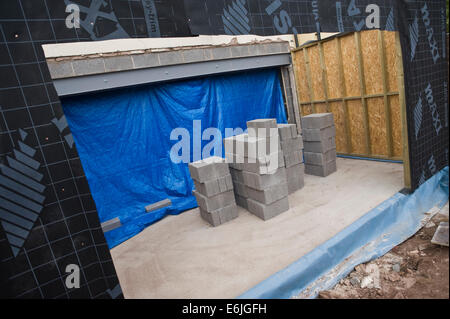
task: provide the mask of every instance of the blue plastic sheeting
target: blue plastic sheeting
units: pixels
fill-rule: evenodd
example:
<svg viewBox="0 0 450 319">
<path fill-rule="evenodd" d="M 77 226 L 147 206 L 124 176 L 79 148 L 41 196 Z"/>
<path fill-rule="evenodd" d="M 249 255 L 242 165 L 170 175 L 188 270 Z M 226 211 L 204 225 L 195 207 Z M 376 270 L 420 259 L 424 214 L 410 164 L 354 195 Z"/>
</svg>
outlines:
<svg viewBox="0 0 450 319">
<path fill-rule="evenodd" d="M 265 280 L 239 297 L 244 299 L 253 298 L 289 298 L 297 296 L 308 298 L 314 298 L 322 290 L 330 289 L 340 280 L 351 272 L 356 265 L 372 260 L 381 256 L 416 233 L 422 226 L 427 212 L 434 206 L 442 206 L 448 201 L 449 193 L 449 170 L 448 166 L 431 178 L 412 194 L 407 196 L 398 193 L 372 210 L 329 240 L 284 269 Z"/>
<path fill-rule="evenodd" d="M 171 131 L 179 127 L 187 129 L 193 138 L 193 120 L 200 120 L 202 130 L 211 127 L 218 128 L 225 138 L 225 128 L 246 128 L 246 121 L 258 118 L 276 118 L 279 123 L 286 123 L 286 117 L 277 69 L 271 69 L 228 75 L 218 76 L 173 83 L 133 88 L 63 99 L 63 108 L 74 137 L 85 173 L 102 223 L 119 216 L 122 226 L 105 234 L 109 247 L 113 247 L 135 235 L 151 224 L 159 220 L 168 214 L 177 214 L 197 206 L 195 199 L 192 195 L 193 183 L 190 177 L 187 163 L 175 164 L 170 160 L 170 149 L 179 140 L 170 140 Z M 172 205 L 146 214 L 145 206 L 166 199 L 172 200 Z M 191 161 L 194 149 L 191 137 Z M 211 140 L 201 141 L 203 147 Z M 222 147 L 217 153 L 223 152 Z"/>
</svg>

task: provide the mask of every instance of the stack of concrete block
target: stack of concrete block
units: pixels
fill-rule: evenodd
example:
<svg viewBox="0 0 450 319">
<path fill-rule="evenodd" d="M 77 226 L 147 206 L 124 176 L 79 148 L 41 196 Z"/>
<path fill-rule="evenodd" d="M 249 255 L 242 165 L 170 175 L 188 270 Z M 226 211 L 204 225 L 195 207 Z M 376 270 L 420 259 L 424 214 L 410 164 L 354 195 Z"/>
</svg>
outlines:
<svg viewBox="0 0 450 319">
<path fill-rule="evenodd" d="M 189 164 L 189 170 L 195 185 L 195 189 L 193 193 L 196 198 L 200 211 L 201 217 L 215 227 L 238 217 L 238 213 L 233 188 L 233 183 L 228 164 L 225 159 L 218 157 L 210 157 L 210 158 Z"/>
<path fill-rule="evenodd" d="M 278 129 L 281 142 L 281 148 L 284 155 L 284 159 L 286 170 L 288 189 L 289 195 L 304 187 L 304 179 L 305 167 L 303 163 L 303 148 L 304 148 L 302 136 L 298 134 L 297 126 L 294 124 L 278 124 Z"/>
<path fill-rule="evenodd" d="M 302 123 L 304 143 L 304 149 L 305 171 L 306 174 L 325 177 L 337 171 L 336 158 L 336 148 L 335 139 L 336 131 L 332 113 L 320 113 L 306 116 L 302 118 Z"/>
<path fill-rule="evenodd" d="M 287 179 L 283 154 L 280 143 L 276 120 L 274 119 L 261 119 L 247 122 L 248 130 L 248 134 L 243 134 L 224 139 L 226 157 L 230 165 L 230 170 L 233 182 L 236 199 L 237 204 L 262 219 L 267 220 L 289 210 Z"/>
</svg>

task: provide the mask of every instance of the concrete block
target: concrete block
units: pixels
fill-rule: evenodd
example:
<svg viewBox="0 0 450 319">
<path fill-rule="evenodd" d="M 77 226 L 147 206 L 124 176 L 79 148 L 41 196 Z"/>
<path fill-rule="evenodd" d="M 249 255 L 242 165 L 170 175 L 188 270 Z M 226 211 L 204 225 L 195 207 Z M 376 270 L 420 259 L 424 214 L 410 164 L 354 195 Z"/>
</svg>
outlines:
<svg viewBox="0 0 450 319">
<path fill-rule="evenodd" d="M 336 136 L 336 129 L 334 125 L 323 129 L 303 129 L 303 139 L 305 142 L 308 141 L 323 141 Z"/>
<path fill-rule="evenodd" d="M 230 172 L 232 179 L 233 182 L 235 182 L 235 181 L 243 184 L 244 182 L 244 178 L 243 171 L 241 170 L 237 170 L 231 167 L 230 168 Z"/>
<path fill-rule="evenodd" d="M 329 176 L 331 174 L 337 171 L 337 166 L 336 161 L 331 161 L 333 162 L 329 162 L 322 166 L 316 165 L 311 165 L 309 164 L 305 165 L 305 174 L 318 176 L 323 177 Z"/>
<path fill-rule="evenodd" d="M 172 203 L 170 199 L 164 199 L 164 200 L 154 203 L 145 207 L 146 212 L 151 212 L 155 210 L 161 209 L 162 208 L 167 207 L 172 205 Z"/>
<path fill-rule="evenodd" d="M 304 147 L 303 139 L 301 135 L 297 135 L 295 136 L 297 137 L 286 140 L 280 142 L 281 144 L 281 148 L 285 154 L 288 154 L 293 152 L 302 150 Z"/>
<path fill-rule="evenodd" d="M 324 153 L 316 153 L 306 152 L 304 153 L 305 163 L 306 164 L 316 165 L 323 166 L 327 163 L 332 161 L 336 161 L 336 149 L 332 149 Z"/>
<path fill-rule="evenodd" d="M 225 192 L 211 197 L 207 197 L 203 195 L 196 191 L 193 191 L 193 193 L 196 198 L 198 204 L 204 211 L 211 212 L 230 205 L 235 204 L 234 192 L 232 191 Z"/>
<path fill-rule="evenodd" d="M 211 48 L 213 57 L 215 60 L 228 59 L 232 57 L 230 47 L 215 47 L 217 48 Z"/>
<path fill-rule="evenodd" d="M 292 138 L 296 138 L 298 136 L 297 127 L 295 124 L 278 124 L 278 130 L 281 142 L 282 141 L 287 140 Z"/>
<path fill-rule="evenodd" d="M 192 179 L 193 179 L 201 183 L 203 183 L 207 181 L 216 179 L 230 174 L 229 170 L 229 166 L 225 159 L 218 157 L 211 157 L 209 158 L 195 162 L 189 164 L 189 169 Z"/>
<path fill-rule="evenodd" d="M 182 53 L 184 58 L 184 62 L 187 63 L 201 62 L 205 60 L 204 51 L 204 49 L 191 49 L 187 50 L 182 50 Z"/>
<path fill-rule="evenodd" d="M 183 56 L 181 50 L 177 51 L 159 52 L 160 65 L 164 66 L 167 65 L 173 65 L 180 64 L 184 63 Z"/>
<path fill-rule="evenodd" d="M 202 218 L 214 227 L 216 227 L 238 217 L 238 213 L 237 206 L 234 204 L 219 209 L 211 212 L 206 211 L 200 207 L 200 214 Z"/>
<path fill-rule="evenodd" d="M 245 184 L 241 183 L 235 181 L 234 184 L 234 191 L 235 195 L 239 195 L 239 196 L 244 198 L 248 198 L 248 188 Z"/>
<path fill-rule="evenodd" d="M 304 183 L 305 165 L 303 164 L 300 164 L 296 165 L 286 169 L 287 175 L 288 192 L 291 194 L 304 187 Z"/>
<path fill-rule="evenodd" d="M 280 144 L 278 136 L 273 136 L 269 138 L 263 138 L 251 137 L 247 134 L 241 134 L 233 137 L 224 139 L 225 154 L 232 154 L 236 155 L 241 159 L 245 157 L 253 159 L 259 158 L 263 155 L 274 153 L 281 149 L 281 144 Z"/>
<path fill-rule="evenodd" d="M 239 196 L 240 195 L 235 194 L 235 200 L 237 205 L 246 209 L 248 209 L 247 198 Z"/>
<path fill-rule="evenodd" d="M 335 149 L 336 149 L 335 137 L 332 137 L 332 138 L 325 140 L 321 142 L 304 142 L 304 152 L 319 153 L 324 153 L 330 150 Z"/>
<path fill-rule="evenodd" d="M 159 60 L 159 55 L 156 53 L 149 53 L 145 54 L 133 55 L 132 58 L 134 64 L 134 68 L 136 69 L 145 68 L 156 67 L 160 65 Z"/>
<path fill-rule="evenodd" d="M 94 58 L 96 59 L 92 59 L 78 60 L 72 61 L 72 65 L 74 72 L 75 76 L 80 76 L 87 75 L 104 73 L 105 71 L 105 63 L 103 58 Z"/>
<path fill-rule="evenodd" d="M 101 223 L 101 227 L 104 233 L 109 231 L 113 230 L 122 226 L 120 219 L 117 217 L 115 218 Z"/>
<path fill-rule="evenodd" d="M 265 157 L 265 160 L 255 159 L 241 158 L 237 159 L 235 155 L 229 154 L 225 154 L 230 167 L 236 171 L 243 171 L 250 172 L 263 175 L 277 173 L 277 169 L 285 167 L 284 159 L 281 151 L 278 153 L 274 153 L 269 155 Z"/>
<path fill-rule="evenodd" d="M 332 126 L 334 125 L 333 114 L 331 113 L 315 113 L 317 114 L 312 114 L 301 118 L 302 127 L 303 131 L 305 129 L 320 129 Z"/>
<path fill-rule="evenodd" d="M 105 67 L 105 71 L 108 72 L 115 72 L 125 70 L 129 70 L 133 69 L 133 63 L 131 57 L 132 56 L 116 56 L 114 57 L 109 57 L 104 59 Z"/>
<path fill-rule="evenodd" d="M 256 190 L 251 188 L 247 188 L 248 198 L 259 202 L 268 205 L 281 199 L 288 196 L 288 186 L 286 181 L 286 183 L 274 185 L 267 188 L 263 190 Z"/>
<path fill-rule="evenodd" d="M 71 61 L 55 62 L 48 61 L 47 64 L 52 78 L 55 79 L 61 78 L 72 77 L 75 75 L 72 65 Z"/>
<path fill-rule="evenodd" d="M 295 151 L 291 153 L 288 154 L 284 153 L 284 155 L 285 167 L 287 168 L 303 163 L 303 151 L 299 150 L 301 151 Z"/>
<path fill-rule="evenodd" d="M 247 122 L 248 134 L 251 137 L 267 137 L 278 134 L 277 124 L 276 119 L 254 119 L 256 120 L 249 121 Z"/>
<path fill-rule="evenodd" d="M 245 185 L 251 188 L 258 190 L 263 190 L 275 185 L 283 184 L 287 182 L 286 173 L 286 168 L 279 168 L 276 172 L 272 174 L 261 175 L 250 172 L 244 171 L 242 173 L 244 180 Z"/>
<path fill-rule="evenodd" d="M 250 55 L 249 46 L 247 45 L 237 45 L 239 46 L 234 46 L 230 47 L 232 56 L 233 58 L 242 57 L 246 57 Z"/>
<path fill-rule="evenodd" d="M 264 220 L 267 220 L 276 216 L 288 210 L 289 210 L 289 201 L 287 196 L 269 205 L 263 204 L 251 199 L 247 199 L 248 205 L 248 211 L 260 218 Z"/>
<path fill-rule="evenodd" d="M 194 179 L 195 189 L 202 194 L 208 197 L 211 197 L 216 195 L 233 189 L 233 184 L 231 175 L 226 175 L 217 179 L 209 180 L 203 183 L 199 182 Z"/>
</svg>

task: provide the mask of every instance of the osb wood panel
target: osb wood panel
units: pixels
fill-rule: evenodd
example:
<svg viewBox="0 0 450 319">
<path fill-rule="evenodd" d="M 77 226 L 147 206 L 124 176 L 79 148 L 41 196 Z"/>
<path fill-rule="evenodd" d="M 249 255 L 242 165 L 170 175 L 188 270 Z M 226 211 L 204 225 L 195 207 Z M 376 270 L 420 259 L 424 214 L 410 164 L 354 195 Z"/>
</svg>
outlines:
<svg viewBox="0 0 450 319">
<path fill-rule="evenodd" d="M 366 154 L 366 143 L 364 123 L 364 115 L 363 108 L 361 100 L 352 100 L 347 102 L 348 107 L 348 111 L 349 121 L 351 133 L 351 140 L 353 152 L 355 154 Z"/>
<path fill-rule="evenodd" d="M 322 41 L 323 56 L 326 78 L 326 87 L 323 81 L 323 71 L 321 66 L 319 46 L 315 45 L 305 48 L 308 57 L 310 76 L 310 86 L 308 82 L 303 49 L 294 53 L 295 57 L 294 61 L 298 78 L 299 93 L 301 102 L 311 102 L 311 94 L 314 101 L 324 101 L 327 97 L 324 91 L 327 86 L 328 99 L 337 99 L 347 97 L 361 97 L 361 92 L 357 50 L 354 34 L 349 34 L 338 38 L 341 45 L 343 76 L 341 72 L 339 60 L 338 40 Z M 339 153 L 381 156 L 388 157 L 386 110 L 383 98 L 368 98 L 366 102 L 368 114 L 367 119 L 367 124 L 370 140 L 370 154 L 366 154 L 365 119 L 361 100 L 347 100 L 347 112 L 343 112 L 345 103 L 339 102 L 318 103 L 303 105 L 301 109 L 302 116 L 310 114 L 331 111 L 335 115 L 337 149 Z M 360 32 L 363 75 L 367 94 L 384 94 L 383 83 L 382 63 L 380 52 L 379 34 L 377 30 Z M 395 43 L 395 32 L 383 31 L 384 51 L 386 70 L 386 84 L 388 92 L 398 92 L 398 79 L 397 74 L 398 56 Z M 390 114 L 391 112 L 392 157 L 399 158 L 403 157 L 402 148 L 402 128 L 400 107 L 398 96 L 388 97 Z M 350 134 L 350 145 L 347 145 L 347 134 Z M 345 82 L 346 96 L 342 96 Z"/>
<path fill-rule="evenodd" d="M 391 122 L 391 127 L 393 154 L 394 157 L 403 157 L 402 131 L 401 108 L 398 96 L 390 96 L 389 99 L 390 104 Z"/>
<path fill-rule="evenodd" d="M 343 89 L 342 87 L 341 74 L 339 67 L 339 57 L 337 45 L 337 41 L 328 41 L 323 43 L 324 59 L 326 69 L 327 73 L 328 93 L 328 97 L 331 99 L 336 98 L 341 98 Z"/>
<path fill-rule="evenodd" d="M 382 68 L 381 64 L 380 51 L 378 39 L 378 30 L 371 30 L 373 31 L 362 32 L 360 33 L 361 37 L 361 47 L 364 71 L 364 78 L 366 89 L 366 94 L 378 94 L 383 93 L 383 87 Z"/>
<path fill-rule="evenodd" d="M 312 108 L 313 107 L 309 104 L 306 104 L 301 106 L 301 114 L 302 116 L 306 116 L 311 114 L 313 113 Z"/>
<path fill-rule="evenodd" d="M 311 46 L 308 50 L 311 79 L 311 82 L 315 100 L 325 100 L 326 96 L 325 95 L 325 90 L 323 81 L 323 77 L 322 68 L 320 62 L 320 54 L 318 46 Z"/>
<path fill-rule="evenodd" d="M 328 112 L 327 108 L 327 104 L 325 103 L 316 103 L 315 105 L 314 103 L 315 113 L 326 113 Z"/>
<path fill-rule="evenodd" d="M 345 111 L 344 113 L 345 102 L 331 102 L 330 107 L 333 114 L 336 130 L 336 148 L 338 153 L 348 153 L 345 125 Z"/>
<path fill-rule="evenodd" d="M 347 90 L 347 96 L 360 96 L 361 91 L 358 67 L 358 62 L 356 52 L 356 47 L 355 40 L 353 34 L 351 34 L 341 38 L 342 58 L 344 73 L 345 83 Z"/>
<path fill-rule="evenodd" d="M 386 69 L 388 83 L 387 84 L 389 92 L 398 92 L 398 71 L 397 73 L 398 65 L 398 55 L 396 51 L 395 32 L 383 31 L 386 62 Z"/>
<path fill-rule="evenodd" d="M 298 96 L 301 103 L 306 102 L 310 102 L 310 96 L 308 83 L 307 76 L 306 68 L 303 51 L 299 50 L 293 54 L 294 58 L 294 66 L 296 74 L 297 85 L 298 91 Z"/>
<path fill-rule="evenodd" d="M 367 100 L 367 104 L 369 121 L 370 141 L 372 155 L 388 155 L 386 139 L 386 118 L 385 113 L 384 98 L 371 98 Z"/>
</svg>

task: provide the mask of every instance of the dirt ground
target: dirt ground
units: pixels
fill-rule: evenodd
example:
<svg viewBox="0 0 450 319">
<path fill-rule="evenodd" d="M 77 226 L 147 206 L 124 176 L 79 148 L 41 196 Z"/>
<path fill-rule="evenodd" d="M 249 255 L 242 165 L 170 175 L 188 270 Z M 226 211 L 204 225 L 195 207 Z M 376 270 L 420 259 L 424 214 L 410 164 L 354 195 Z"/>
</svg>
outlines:
<svg viewBox="0 0 450 319">
<path fill-rule="evenodd" d="M 357 266 L 348 276 L 340 281 L 332 290 L 324 291 L 319 294 L 319 299 L 449 299 L 449 247 L 432 244 L 431 240 L 440 222 L 448 222 L 448 204 L 428 222 L 419 232 L 381 257 L 368 263 Z"/>
</svg>

